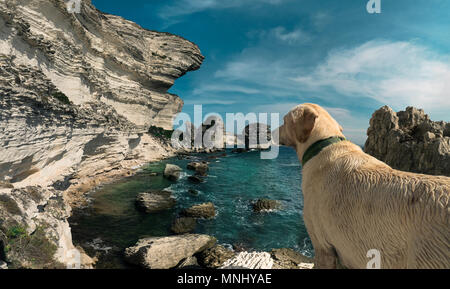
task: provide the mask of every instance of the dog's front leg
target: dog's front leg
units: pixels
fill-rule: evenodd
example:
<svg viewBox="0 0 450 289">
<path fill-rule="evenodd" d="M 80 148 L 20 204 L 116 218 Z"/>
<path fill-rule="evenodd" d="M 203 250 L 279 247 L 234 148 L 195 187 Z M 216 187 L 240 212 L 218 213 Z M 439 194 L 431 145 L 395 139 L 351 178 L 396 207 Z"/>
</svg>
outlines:
<svg viewBox="0 0 450 289">
<path fill-rule="evenodd" d="M 317 269 L 336 269 L 337 267 L 337 258 L 335 250 L 332 248 L 317 248 L 314 246 L 315 253 L 314 264 L 314 268 Z"/>
</svg>

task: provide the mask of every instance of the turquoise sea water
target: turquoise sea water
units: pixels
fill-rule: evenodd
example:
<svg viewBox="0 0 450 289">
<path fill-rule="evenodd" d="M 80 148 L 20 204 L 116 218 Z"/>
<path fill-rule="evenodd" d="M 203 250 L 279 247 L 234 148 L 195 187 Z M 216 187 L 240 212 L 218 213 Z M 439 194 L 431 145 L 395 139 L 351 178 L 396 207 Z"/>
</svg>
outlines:
<svg viewBox="0 0 450 289">
<path fill-rule="evenodd" d="M 88 253 L 93 254 L 93 240 L 97 239 L 97 247 L 108 250 L 108 254 L 102 254 L 98 267 L 121 267 L 126 265 L 119 258 L 125 248 L 132 245 L 140 238 L 147 236 L 161 236 L 170 235 L 170 225 L 181 209 L 203 202 L 214 202 L 217 212 L 216 218 L 209 220 L 199 220 L 196 232 L 212 235 L 218 239 L 218 243 L 230 246 L 235 245 L 248 250 L 270 250 L 274 248 L 291 248 L 309 256 L 313 255 L 312 247 L 304 225 L 302 216 L 303 202 L 301 187 L 301 168 L 295 152 L 289 148 L 281 147 L 279 157 L 272 160 L 260 160 L 260 153 L 256 151 L 237 154 L 228 151 L 226 156 L 202 154 L 191 156 L 187 159 L 172 159 L 150 164 L 136 175 L 102 187 L 91 194 L 92 206 L 82 214 L 76 214 L 71 220 L 74 241 L 84 247 Z M 144 191 L 170 189 L 177 200 L 176 208 L 163 212 L 149 215 L 138 212 L 135 208 L 134 201 L 137 194 Z M 186 170 L 187 163 L 194 160 L 208 160 L 210 169 L 206 182 L 199 184 L 191 184 L 186 177 L 194 172 Z M 260 198 L 268 198 L 282 201 L 282 210 L 263 213 L 253 213 L 251 203 Z M 170 182 L 161 176 L 166 163 L 176 164 L 184 169 L 183 177 L 176 183 Z M 200 194 L 194 196 L 187 191 L 194 188 Z M 150 172 L 158 172 L 159 176 L 150 176 Z"/>
</svg>

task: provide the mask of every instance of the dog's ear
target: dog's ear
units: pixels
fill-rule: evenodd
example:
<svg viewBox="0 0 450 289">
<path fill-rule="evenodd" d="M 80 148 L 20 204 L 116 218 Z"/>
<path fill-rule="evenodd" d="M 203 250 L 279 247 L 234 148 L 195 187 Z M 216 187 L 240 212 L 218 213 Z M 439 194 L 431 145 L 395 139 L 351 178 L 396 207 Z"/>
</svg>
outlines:
<svg viewBox="0 0 450 289">
<path fill-rule="evenodd" d="M 317 111 L 313 108 L 309 106 L 303 106 L 297 111 L 297 115 L 294 116 L 295 128 L 296 136 L 298 140 L 302 143 L 306 142 L 310 135 L 315 125 L 316 120 L 319 115 Z"/>
</svg>

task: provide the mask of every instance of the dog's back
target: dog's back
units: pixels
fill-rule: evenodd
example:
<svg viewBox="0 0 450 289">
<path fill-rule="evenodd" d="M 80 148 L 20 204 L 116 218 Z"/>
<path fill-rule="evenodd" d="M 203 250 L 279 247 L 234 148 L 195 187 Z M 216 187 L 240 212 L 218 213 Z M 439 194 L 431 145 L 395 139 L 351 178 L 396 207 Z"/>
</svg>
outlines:
<svg viewBox="0 0 450 289">
<path fill-rule="evenodd" d="M 305 202 L 305 221 L 307 226 L 313 230 L 309 233 L 318 242 L 323 242 L 323 247 L 332 246 L 344 266 L 350 268 L 365 268 L 369 260 L 366 255 L 370 249 L 376 249 L 381 253 L 381 268 L 450 268 L 450 221 L 449 212 L 450 178 L 409 173 L 395 170 L 365 153 L 358 147 L 348 142 L 343 142 L 327 148 L 303 168 L 303 187 Z"/>
</svg>

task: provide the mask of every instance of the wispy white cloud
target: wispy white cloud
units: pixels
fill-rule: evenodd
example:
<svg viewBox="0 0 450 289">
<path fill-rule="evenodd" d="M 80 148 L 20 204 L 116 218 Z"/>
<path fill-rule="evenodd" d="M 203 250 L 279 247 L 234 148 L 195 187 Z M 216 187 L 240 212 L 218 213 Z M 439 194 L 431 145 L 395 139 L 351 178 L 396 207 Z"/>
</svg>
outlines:
<svg viewBox="0 0 450 289">
<path fill-rule="evenodd" d="M 364 96 L 372 98 L 383 104 L 387 104 L 397 108 L 403 108 L 407 105 L 413 105 L 429 110 L 446 108 L 450 111 L 450 55 L 440 55 L 429 50 L 424 47 L 407 42 L 371 41 L 355 48 L 338 50 L 331 52 L 325 61 L 316 66 L 311 73 L 302 74 L 294 79 L 303 89 L 316 92 L 330 88 L 343 95 L 358 97 Z"/>
<path fill-rule="evenodd" d="M 281 95 L 283 93 L 294 85 L 298 88 L 299 84 L 291 79 L 293 76 L 298 74 L 298 68 L 287 60 L 282 58 L 280 59 L 269 59 L 262 55 L 250 50 L 251 51 L 245 51 L 235 59 L 227 63 L 220 69 L 215 72 L 214 77 L 220 81 L 231 84 L 236 82 L 245 83 L 247 86 L 254 85 L 250 87 L 260 87 L 266 93 L 270 92 L 266 88 L 277 90 Z"/>
<path fill-rule="evenodd" d="M 209 93 L 218 92 L 235 92 L 245 94 L 255 94 L 260 93 L 260 90 L 244 86 L 237 85 L 231 84 L 206 84 L 198 87 L 193 90 L 193 94 L 196 95 Z"/>
<path fill-rule="evenodd" d="M 326 107 L 325 105 L 324 109 L 326 109 L 330 115 L 334 118 L 339 122 L 345 121 L 351 119 L 352 119 L 352 117 L 351 113 L 348 109 L 336 107 Z"/>
<path fill-rule="evenodd" d="M 175 3 L 164 6 L 158 13 L 159 17 L 169 22 L 169 25 L 180 21 L 180 17 L 196 13 L 207 10 L 211 10 L 216 9 L 216 10 L 233 8 L 249 5 L 262 4 L 270 4 L 274 5 L 282 3 L 285 0 L 183 0 L 177 1 Z"/>
<path fill-rule="evenodd" d="M 271 29 L 266 30 L 254 31 L 249 32 L 248 35 L 251 38 L 255 38 L 255 36 L 263 41 L 277 42 L 277 43 L 293 45 L 293 44 L 297 45 L 306 43 L 310 42 L 312 38 L 311 35 L 300 28 L 296 28 L 292 30 L 289 30 L 282 26 L 278 26 Z"/>
<path fill-rule="evenodd" d="M 184 101 L 184 105 L 231 105 L 236 103 L 236 101 L 234 100 L 229 99 L 225 99 L 222 97 L 207 97 L 203 98 L 199 98 L 191 99 Z"/>
<path fill-rule="evenodd" d="M 309 42 L 311 40 L 311 36 L 307 33 L 302 30 L 302 29 L 298 28 L 291 31 L 289 31 L 285 28 L 280 26 L 273 29 L 268 32 L 271 34 L 276 38 L 284 42 L 291 44 L 296 44 Z"/>
</svg>

